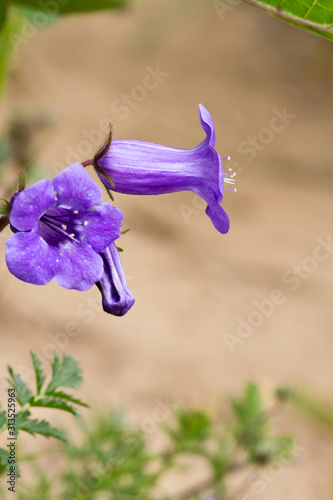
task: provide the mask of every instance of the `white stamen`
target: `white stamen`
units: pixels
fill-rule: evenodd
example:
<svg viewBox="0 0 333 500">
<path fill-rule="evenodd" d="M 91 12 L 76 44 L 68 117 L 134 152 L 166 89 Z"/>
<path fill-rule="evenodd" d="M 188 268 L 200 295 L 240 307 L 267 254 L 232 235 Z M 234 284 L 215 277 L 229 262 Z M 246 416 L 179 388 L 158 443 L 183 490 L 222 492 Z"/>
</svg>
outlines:
<svg viewBox="0 0 333 500">
<path fill-rule="evenodd" d="M 84 221 L 84 226 L 87 226 L 88 225 L 88 221 Z"/>
<path fill-rule="evenodd" d="M 80 212 L 78 210 L 74 210 L 73 212 L 74 214 L 78 214 Z"/>
<path fill-rule="evenodd" d="M 75 236 L 75 234 L 73 233 L 69 235 L 70 238 L 74 238 Z"/>
<path fill-rule="evenodd" d="M 64 231 L 68 230 L 67 229 L 67 226 L 64 224 L 61 226 Z"/>
<path fill-rule="evenodd" d="M 229 156 L 228 155 L 227 160 L 231 160 L 231 156 Z"/>
</svg>

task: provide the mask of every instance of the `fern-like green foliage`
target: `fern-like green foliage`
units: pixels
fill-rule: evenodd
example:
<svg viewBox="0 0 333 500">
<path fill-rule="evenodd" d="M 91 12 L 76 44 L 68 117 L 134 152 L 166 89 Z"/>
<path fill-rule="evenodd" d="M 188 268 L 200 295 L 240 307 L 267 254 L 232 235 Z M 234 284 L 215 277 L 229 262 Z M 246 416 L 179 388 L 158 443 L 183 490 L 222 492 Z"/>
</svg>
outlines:
<svg viewBox="0 0 333 500">
<path fill-rule="evenodd" d="M 269 420 L 262 403 L 258 387 L 254 384 L 249 384 L 242 396 L 231 403 L 231 413 L 228 418 L 221 419 L 204 410 L 178 408 L 163 427 L 169 442 L 165 449 L 153 453 L 149 446 L 149 439 L 142 430 L 128 426 L 120 412 L 114 411 L 103 417 L 98 417 L 91 426 L 80 420 L 82 437 L 79 443 L 62 443 L 60 452 L 66 462 L 63 471 L 56 479 L 57 490 L 62 492 L 64 498 L 75 500 L 97 500 L 102 497 L 112 500 L 142 500 L 171 499 L 162 493 L 156 494 L 156 489 L 166 474 L 179 469 L 183 457 L 191 458 L 197 456 L 206 462 L 210 471 L 206 480 L 198 482 L 194 479 L 192 487 L 182 490 L 176 498 L 187 500 L 197 500 L 211 494 L 216 498 L 225 498 L 227 491 L 226 479 L 229 474 L 241 467 L 253 468 L 262 465 L 261 460 L 242 459 L 242 453 L 252 446 L 248 441 L 240 443 L 236 435 L 254 432 L 256 445 L 273 439 L 281 444 L 286 438 L 272 436 L 269 432 Z M 34 500 L 42 490 L 42 484 L 49 484 L 45 471 L 39 470 L 38 482 L 33 488 L 21 489 L 18 500 Z M 281 445 L 267 455 L 266 463 L 273 463 L 278 458 Z M 49 485 L 47 500 L 54 499 L 53 489 Z M 261 427 L 264 415 L 265 427 Z"/>
<path fill-rule="evenodd" d="M 76 389 L 82 380 L 80 368 L 73 358 L 65 355 L 61 358 L 55 352 L 51 365 L 51 375 L 45 372 L 37 355 L 31 352 L 35 378 L 34 388 L 28 386 L 12 367 L 8 367 L 10 393 L 15 395 L 16 404 L 20 406 L 15 419 L 16 435 L 22 431 L 34 435 L 38 434 L 60 440 L 61 444 L 59 451 L 64 468 L 56 477 L 39 465 L 38 460 L 31 454 L 27 458 L 32 468 L 31 477 L 35 477 L 34 484 L 26 486 L 24 477 L 20 477 L 20 487 L 17 492 L 18 500 L 52 500 L 59 497 L 74 500 L 98 500 L 102 497 L 112 500 L 153 500 L 170 498 L 160 493 L 156 497 L 156 491 L 165 475 L 180 468 L 184 457 L 190 458 L 199 457 L 206 464 L 207 480 L 198 482 L 194 481 L 192 487 L 180 492 L 179 497 L 185 500 L 194 500 L 209 495 L 223 499 L 228 492 L 226 478 L 235 470 L 245 467 L 251 468 L 273 463 L 286 451 L 292 454 L 292 439 L 273 435 L 270 431 L 270 417 L 264 406 L 258 386 L 253 383 L 248 384 L 240 397 L 231 401 L 229 414 L 222 418 L 204 410 L 177 408 L 172 412 L 167 412 L 160 432 L 164 431 L 166 447 L 157 453 L 150 448 L 150 432 L 147 436 L 143 429 L 130 427 L 125 423 L 122 413 L 113 411 L 105 416 L 97 418 L 89 425 L 80 418 L 81 439 L 73 443 L 65 435 L 46 421 L 33 418 L 31 412 L 35 406 L 61 409 L 77 416 L 75 405 L 88 406 L 64 390 L 69 388 Z M 0 475 L 6 472 L 8 457 L 7 451 L 0 448 Z M 4 432 L 7 428 L 7 414 L 3 409 L 0 413 L 0 430 Z M 24 461 L 24 456 L 20 455 L 19 462 Z"/>
<path fill-rule="evenodd" d="M 39 434 L 47 438 L 51 437 L 65 441 L 66 437 L 61 431 L 53 427 L 46 420 L 39 420 L 31 417 L 31 409 L 34 407 L 47 407 L 62 410 L 78 416 L 78 412 L 74 405 L 88 407 L 85 403 L 60 389 L 61 388 L 77 388 L 82 381 L 81 372 L 77 362 L 70 356 L 63 355 L 62 360 L 55 351 L 52 363 L 52 375 L 48 384 L 46 384 L 46 375 L 43 370 L 39 359 L 35 353 L 31 352 L 31 356 L 36 380 L 36 389 L 33 391 L 9 365 L 8 368 L 9 377 L 7 380 L 9 387 L 15 390 L 15 399 L 17 404 L 21 407 L 19 411 L 16 411 L 15 420 L 15 431 L 11 435 L 17 436 L 18 431 L 23 431 L 33 435 Z M 0 432 L 4 432 L 7 427 L 7 414 L 3 409 L 0 413 Z M 0 466 L 1 464 L 1 454 L 0 456 Z"/>
<path fill-rule="evenodd" d="M 269 415 L 263 404 L 258 385 L 254 383 L 249 383 L 246 387 L 244 394 L 241 398 L 233 399 L 232 406 L 234 415 L 233 426 L 233 430 L 235 438 L 238 444 L 246 451 L 249 461 L 258 465 L 269 463 L 291 453 L 292 449 L 292 441 L 286 437 L 276 437 L 269 434 Z"/>
</svg>

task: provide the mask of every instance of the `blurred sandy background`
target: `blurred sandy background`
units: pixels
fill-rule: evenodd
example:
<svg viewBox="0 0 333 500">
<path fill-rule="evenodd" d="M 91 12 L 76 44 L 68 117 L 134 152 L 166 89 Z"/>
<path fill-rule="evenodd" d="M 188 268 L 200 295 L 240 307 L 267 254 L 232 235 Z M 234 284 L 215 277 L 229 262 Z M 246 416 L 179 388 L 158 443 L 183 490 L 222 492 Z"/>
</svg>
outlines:
<svg viewBox="0 0 333 500">
<path fill-rule="evenodd" d="M 118 243 L 125 249 L 121 259 L 137 303 L 123 319 L 101 313 L 97 288 L 85 293 L 64 290 L 53 283 L 45 287 L 34 287 L 11 277 L 1 258 L 0 278 L 1 295 L 0 384 L 3 389 L 7 363 L 23 371 L 30 366 L 29 349 L 47 358 L 55 343 L 60 353 L 66 352 L 78 359 L 84 371 L 84 384 L 78 393 L 97 411 L 105 411 L 115 405 L 125 408 L 131 420 L 139 424 L 152 415 L 157 399 L 214 407 L 240 392 L 247 379 L 258 380 L 269 397 L 274 386 L 285 384 L 307 387 L 319 395 L 333 399 L 332 356 L 333 347 L 332 280 L 333 254 L 321 261 L 311 259 L 320 240 L 332 236 L 332 188 L 333 128 L 332 121 L 333 45 L 240 3 L 226 11 L 217 11 L 212 1 L 137 0 L 130 9 L 116 13 L 69 17 L 46 28 L 20 46 L 13 66 L 9 89 L 1 109 L 1 122 L 20 106 L 32 113 L 48 113 L 57 125 L 38 137 L 39 159 L 49 177 L 70 163 L 69 148 L 77 151 L 82 161 L 92 156 L 100 143 L 97 131 L 106 120 L 114 123 L 116 138 L 133 138 L 183 148 L 192 148 L 204 139 L 198 116 L 198 103 L 203 103 L 211 113 L 216 127 L 216 147 L 222 156 L 232 156 L 230 164 L 238 173 L 237 193 L 226 192 L 223 204 L 231 219 L 231 231 L 224 236 L 216 232 L 197 197 L 188 192 L 154 197 L 132 197 L 116 194 L 115 203 L 125 213 L 124 228 L 132 228 Z M 276 419 L 276 429 L 295 434 L 302 450 L 298 458 L 273 481 L 260 496 L 251 491 L 251 498 L 310 500 L 333 498 L 333 449 L 324 432 L 306 425 L 293 414 L 283 414 Z M 257 309 L 253 302 L 266 300 L 278 288 L 286 299 L 231 352 L 225 334 L 237 335 L 238 324 Z M 283 277 L 295 264 L 313 269 L 294 291 Z M 156 88 L 139 93 L 149 67 L 164 72 Z M 274 115 L 285 111 L 291 116 L 278 132 L 269 132 Z M 260 136 L 254 156 L 245 150 L 244 141 Z M 71 426 L 73 421 L 53 412 L 51 422 Z M 131 95 L 132 107 L 118 111 L 123 94 Z M 63 334 L 73 327 L 80 333 L 73 337 Z M 1 254 L 10 231 L 1 236 Z"/>
</svg>

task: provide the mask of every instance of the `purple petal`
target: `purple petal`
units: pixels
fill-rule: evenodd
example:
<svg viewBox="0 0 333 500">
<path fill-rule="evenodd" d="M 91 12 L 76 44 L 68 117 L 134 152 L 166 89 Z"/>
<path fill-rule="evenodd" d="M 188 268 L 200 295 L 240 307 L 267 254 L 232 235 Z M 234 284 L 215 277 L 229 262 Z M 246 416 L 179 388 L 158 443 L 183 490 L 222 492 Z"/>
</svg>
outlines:
<svg viewBox="0 0 333 500">
<path fill-rule="evenodd" d="M 206 134 L 207 138 L 206 139 L 211 147 L 215 145 L 215 130 L 213 121 L 210 114 L 206 108 L 201 104 L 199 104 L 199 109 L 200 121 L 203 129 Z"/>
<path fill-rule="evenodd" d="M 75 289 L 81 291 L 89 290 L 101 277 L 103 272 L 103 262 L 101 256 L 97 253 L 88 245 L 71 241 L 69 241 L 64 244 L 56 247 L 57 267 L 57 272 L 54 278 L 55 282 L 61 286 L 68 289 Z"/>
<path fill-rule="evenodd" d="M 215 200 L 208 204 L 206 209 L 206 213 L 210 218 L 214 226 L 220 233 L 225 234 L 229 231 L 230 225 L 229 217 L 223 207 Z"/>
<path fill-rule="evenodd" d="M 40 218 L 48 208 L 53 206 L 55 202 L 55 195 L 52 183 L 49 179 L 44 179 L 31 186 L 19 193 L 15 194 L 10 215 L 10 223 L 16 230 L 23 231 L 28 231 L 34 228 Z"/>
<path fill-rule="evenodd" d="M 37 231 L 23 232 L 17 233 L 10 237 L 6 243 L 6 247 L 5 256 L 7 265 L 10 272 L 19 279 L 26 282 L 38 285 L 45 285 L 54 277 L 56 265 L 56 257 L 53 248 L 48 245 L 39 235 Z"/>
<path fill-rule="evenodd" d="M 199 104 L 199 111 L 201 124 L 206 134 L 206 141 L 212 153 L 214 166 L 218 173 L 218 186 L 215 190 L 216 198 L 218 203 L 222 202 L 223 197 L 224 185 L 224 175 L 223 170 L 222 161 L 214 146 L 215 144 L 215 129 L 213 121 L 210 114 L 206 108 L 201 104 Z M 229 219 L 228 222 L 229 225 Z"/>
<path fill-rule="evenodd" d="M 199 108 L 201 124 L 206 134 L 205 140 L 195 148 L 188 150 L 177 149 L 151 143 L 132 140 L 113 140 L 109 149 L 97 162 L 98 166 L 107 173 L 114 183 L 114 187 L 110 186 L 106 178 L 99 174 L 101 180 L 109 189 L 126 194 L 151 195 L 175 192 L 185 190 L 189 190 L 201 196 L 208 203 L 207 212 L 216 228 L 222 233 L 226 233 L 229 228 L 229 220 L 223 208 L 217 206 L 223 200 L 224 176 L 221 158 L 214 147 L 215 133 L 213 122 L 209 113 L 201 104 Z"/>
<path fill-rule="evenodd" d="M 127 285 L 120 257 L 115 243 L 113 243 L 101 254 L 103 261 L 104 269 L 101 279 L 96 284 L 102 294 L 102 304 L 105 312 L 118 316 L 123 316 L 131 308 L 135 301 L 134 297 Z"/>
<path fill-rule="evenodd" d="M 123 213 L 118 209 L 110 204 L 104 203 L 97 207 L 91 212 L 86 214 L 84 218 L 87 223 L 86 227 L 87 231 L 87 241 L 96 252 L 102 252 L 115 240 L 120 237 L 120 230 L 123 217 Z"/>
<path fill-rule="evenodd" d="M 81 164 L 75 163 L 56 175 L 52 182 L 57 195 L 57 206 L 59 206 L 73 210 L 86 210 L 100 204 L 102 200 L 102 193 L 100 188 L 92 179 Z"/>
</svg>

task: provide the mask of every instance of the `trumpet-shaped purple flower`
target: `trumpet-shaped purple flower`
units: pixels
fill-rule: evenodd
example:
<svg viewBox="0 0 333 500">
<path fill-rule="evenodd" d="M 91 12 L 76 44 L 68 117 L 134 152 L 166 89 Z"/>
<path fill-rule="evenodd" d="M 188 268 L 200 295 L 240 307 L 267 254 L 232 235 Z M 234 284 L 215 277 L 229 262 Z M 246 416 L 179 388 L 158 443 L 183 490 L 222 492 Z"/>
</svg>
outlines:
<svg viewBox="0 0 333 500">
<path fill-rule="evenodd" d="M 6 244 L 6 263 L 11 273 L 18 278 L 31 284 L 44 285 L 53 279 L 60 285 L 68 289 L 88 290 L 104 276 L 104 252 L 114 240 L 119 237 L 123 215 L 121 211 L 110 204 L 102 203 L 102 191 L 89 176 L 81 164 L 75 163 L 59 173 L 53 180 L 44 179 L 13 196 L 10 217 L 11 228 L 15 234 L 9 238 Z"/>
<path fill-rule="evenodd" d="M 135 300 L 133 295 L 127 285 L 118 250 L 114 242 L 101 254 L 104 268 L 102 276 L 96 284 L 102 295 L 102 303 L 104 311 L 117 316 L 123 316 L 132 306 Z"/>
<path fill-rule="evenodd" d="M 95 156 L 94 163 L 99 176 L 106 187 L 115 191 L 127 194 L 151 195 L 189 190 L 197 194 L 207 202 L 206 212 L 212 221 L 216 229 L 222 233 L 226 233 L 229 229 L 229 219 L 225 211 L 220 204 L 223 196 L 225 182 L 235 183 L 232 177 L 223 170 L 221 158 L 214 147 L 215 141 L 215 131 L 213 122 L 209 113 L 203 106 L 199 105 L 200 120 L 206 136 L 205 140 L 192 150 L 183 150 L 150 143 L 133 140 L 113 140 L 109 148 L 102 155 L 103 149 Z M 113 185 L 109 182 L 111 178 Z"/>
</svg>

